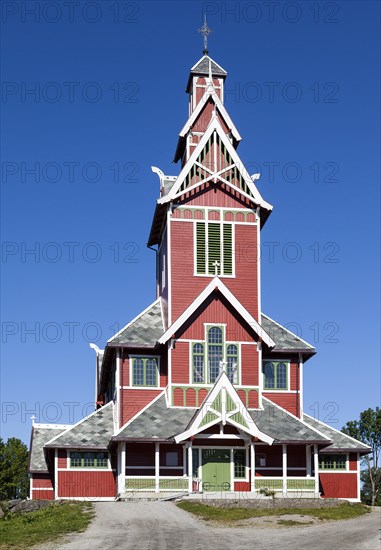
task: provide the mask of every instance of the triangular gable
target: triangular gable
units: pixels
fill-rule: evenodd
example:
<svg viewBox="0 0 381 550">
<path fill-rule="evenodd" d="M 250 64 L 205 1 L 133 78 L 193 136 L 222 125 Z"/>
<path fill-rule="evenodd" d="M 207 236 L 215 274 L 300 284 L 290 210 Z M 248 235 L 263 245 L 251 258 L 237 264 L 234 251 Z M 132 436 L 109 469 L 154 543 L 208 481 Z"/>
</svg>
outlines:
<svg viewBox="0 0 381 550">
<path fill-rule="evenodd" d="M 185 137 L 191 128 L 195 123 L 198 117 L 201 113 L 209 99 L 211 99 L 220 112 L 225 121 L 226 125 L 228 126 L 232 133 L 236 141 L 241 141 L 242 138 L 228 113 L 225 107 L 221 101 L 212 83 L 209 88 L 207 88 L 203 96 L 199 102 L 186 123 L 183 127 L 179 134 L 180 137 Z"/>
<path fill-rule="evenodd" d="M 167 330 L 157 342 L 161 344 L 165 344 L 183 325 L 190 317 L 202 304 L 210 295 L 215 290 L 219 290 L 231 305 L 249 325 L 260 338 L 265 342 L 267 346 L 271 348 L 275 346 L 275 343 L 246 309 L 231 292 L 221 280 L 218 276 L 215 276 L 200 294 Z"/>
<path fill-rule="evenodd" d="M 158 199 L 157 204 L 163 204 L 169 202 L 209 182 L 215 182 L 219 181 L 240 194 L 266 210 L 272 210 L 272 206 L 263 199 L 239 157 L 235 149 L 223 130 L 217 117 L 213 117 L 206 131 L 192 154 L 180 173 L 175 183 L 169 193 L 164 197 Z M 224 146 L 227 158 L 231 159 L 231 164 L 224 166 L 220 169 L 213 170 L 210 163 L 200 163 L 210 141 L 209 140 L 219 141 Z M 192 173 L 196 170 L 201 171 L 201 179 L 195 183 L 188 185 L 186 179 L 191 179 Z M 240 187 L 226 179 L 225 175 L 233 172 L 241 182 Z"/>
<path fill-rule="evenodd" d="M 190 70 L 190 73 L 209 74 L 209 69 L 211 66 L 212 73 L 216 76 L 226 76 L 227 72 L 216 62 L 208 55 L 205 55 L 201 58 L 200 58 Z"/>
<path fill-rule="evenodd" d="M 259 430 L 237 393 L 225 372 L 222 372 L 217 379 L 213 387 L 203 402 L 199 410 L 185 431 L 175 436 L 176 444 L 193 436 L 218 423 L 222 423 L 223 425 L 230 424 L 238 429 L 271 445 L 274 439 Z"/>
</svg>

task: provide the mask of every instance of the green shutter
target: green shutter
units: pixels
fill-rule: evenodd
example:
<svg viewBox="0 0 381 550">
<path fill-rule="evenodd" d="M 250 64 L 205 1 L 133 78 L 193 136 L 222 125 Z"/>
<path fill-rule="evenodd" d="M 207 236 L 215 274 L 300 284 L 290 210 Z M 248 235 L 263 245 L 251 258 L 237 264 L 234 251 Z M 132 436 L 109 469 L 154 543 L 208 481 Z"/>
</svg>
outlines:
<svg viewBox="0 0 381 550">
<path fill-rule="evenodd" d="M 221 226 L 219 223 L 208 223 L 208 270 L 209 274 L 213 275 L 217 272 L 214 264 L 216 261 L 219 262 L 220 266 L 218 267 L 217 274 L 220 274 L 221 270 Z"/>
<path fill-rule="evenodd" d="M 196 223 L 196 256 L 197 254 L 196 261 L 196 270 L 198 274 L 202 274 L 206 273 L 206 267 L 205 232 L 205 223 Z"/>
<path fill-rule="evenodd" d="M 223 269 L 224 275 L 233 275 L 232 240 L 232 225 L 228 224 L 223 224 Z"/>
</svg>

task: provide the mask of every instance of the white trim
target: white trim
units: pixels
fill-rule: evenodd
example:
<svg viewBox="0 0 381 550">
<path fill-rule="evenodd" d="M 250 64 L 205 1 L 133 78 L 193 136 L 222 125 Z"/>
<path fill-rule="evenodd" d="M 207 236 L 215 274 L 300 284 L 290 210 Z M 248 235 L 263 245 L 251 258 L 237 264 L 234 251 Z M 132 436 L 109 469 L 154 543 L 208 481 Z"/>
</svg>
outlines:
<svg viewBox="0 0 381 550">
<path fill-rule="evenodd" d="M 263 199 L 244 166 L 232 144 L 226 136 L 217 118 L 213 117 L 206 131 L 182 169 L 175 183 L 167 195 L 158 199 L 156 204 L 164 204 L 169 202 L 196 187 L 205 183 L 203 180 L 181 192 L 179 191 L 182 184 L 189 171 L 196 161 L 199 155 L 214 132 L 216 132 L 225 146 L 238 170 L 240 171 L 245 183 L 252 194 L 251 196 L 235 185 L 232 184 L 227 180 L 217 175 L 219 172 L 210 174 L 207 179 L 214 179 L 217 177 L 226 184 L 235 189 L 241 194 L 250 200 L 269 211 L 273 209 L 272 205 L 268 203 Z M 221 173 L 225 172 L 227 168 L 224 168 Z M 208 173 L 207 166 L 205 168 Z"/>
<path fill-rule="evenodd" d="M 304 412 L 304 416 L 306 416 L 328 428 L 333 430 L 341 435 L 343 435 L 346 437 L 368 449 L 371 450 L 370 448 L 361 442 L 350 436 L 346 434 L 319 420 L 318 420 Z M 344 451 L 347 452 L 354 452 L 355 454 L 359 450 L 355 448 L 355 449 L 348 451 Z M 335 453 L 340 453 L 340 449 L 336 450 L 331 452 Z M 308 427 L 313 427 L 311 426 L 307 423 Z M 312 428 L 316 430 L 317 432 L 316 428 Z M 336 449 L 335 447 L 332 448 Z"/>
<path fill-rule="evenodd" d="M 218 377 L 212 389 L 205 398 L 200 408 L 185 431 L 175 436 L 175 442 L 179 443 L 200 432 L 202 432 L 209 427 L 221 422 L 230 424 L 247 433 L 253 436 L 258 437 L 263 441 L 271 445 L 275 440 L 259 430 L 239 397 L 237 392 L 226 374 L 223 370 Z M 228 413 L 226 410 L 226 401 L 222 398 L 221 412 L 215 411 L 212 407 L 213 402 L 220 392 L 224 393 L 228 393 L 236 408 Z M 231 418 L 237 413 L 240 413 L 244 418 L 247 427 L 240 424 Z M 208 412 L 212 412 L 217 418 L 209 423 L 201 425 Z"/>
<path fill-rule="evenodd" d="M 120 350 L 118 349 L 116 350 L 115 359 L 116 364 L 115 367 L 115 376 L 116 398 L 116 410 L 120 410 L 120 406 L 121 380 L 120 374 L 122 369 L 120 368 L 121 358 Z M 114 432 L 118 427 L 119 421 L 118 423 L 118 418 L 115 419 L 113 414 L 114 426 Z"/>
<path fill-rule="evenodd" d="M 54 498 L 57 499 L 59 498 L 58 485 L 58 450 L 56 449 L 54 449 Z"/>
<path fill-rule="evenodd" d="M 304 385 L 303 374 L 303 370 L 304 364 L 302 358 L 302 354 L 300 354 L 299 357 L 299 367 L 298 371 L 299 377 L 299 405 L 301 417 L 303 416 L 304 412 L 304 390 L 303 383 Z"/>
<path fill-rule="evenodd" d="M 238 143 L 242 138 L 232 120 L 220 98 L 219 97 L 213 84 L 213 88 L 203 85 L 197 86 L 195 87 L 205 88 L 205 92 L 190 115 L 187 121 L 184 125 L 179 133 L 179 137 L 184 138 L 196 121 L 196 120 L 206 105 L 209 98 L 215 103 L 214 109 L 218 109 L 226 125 L 229 129 Z M 200 132 L 196 133 L 200 135 Z"/>
<path fill-rule="evenodd" d="M 108 338 L 107 343 L 110 343 L 116 338 L 125 330 L 131 325 L 135 322 L 148 311 L 160 300 L 160 296 L 150 305 L 141 312 L 134 318 L 129 322 L 113 336 L 109 339 Z"/>
<path fill-rule="evenodd" d="M 314 459 L 314 467 L 315 487 L 315 494 L 319 494 L 319 471 L 318 452 L 318 445 L 314 443 L 313 447 Z"/>
<path fill-rule="evenodd" d="M 40 487 L 36 487 L 31 490 L 36 491 L 47 491 L 52 490 L 53 492 L 54 488 L 52 487 L 45 487 L 47 488 Z"/>
<path fill-rule="evenodd" d="M 66 430 L 74 426 L 71 424 L 50 424 L 38 423 L 34 423 L 33 426 L 33 428 L 45 429 L 59 429 Z"/>
<path fill-rule="evenodd" d="M 60 500 L 78 501 L 91 502 L 115 501 L 116 501 L 116 497 L 101 497 L 95 496 L 93 497 L 60 497 Z"/>
<path fill-rule="evenodd" d="M 359 502 L 361 500 L 361 496 L 360 473 L 360 454 L 361 453 L 357 452 L 357 498 Z"/>
<path fill-rule="evenodd" d="M 160 491 L 160 443 L 156 441 L 155 446 L 155 493 L 159 493 Z"/>
<path fill-rule="evenodd" d="M 165 394 L 165 390 L 161 390 L 159 394 L 156 397 L 140 410 L 120 428 L 119 429 L 114 435 L 115 436 L 119 435 L 122 431 L 144 412 L 155 402 L 161 397 Z"/>
<path fill-rule="evenodd" d="M 72 471 L 89 472 L 89 471 L 96 472 L 110 472 L 117 471 L 117 469 L 116 468 L 102 467 L 97 468 L 91 467 L 88 468 L 84 467 L 71 467 L 67 468 L 58 468 L 58 472 L 66 471 L 74 472 Z"/>
<path fill-rule="evenodd" d="M 287 446 L 286 444 L 282 444 L 282 473 L 283 481 L 282 486 L 283 484 L 283 490 L 282 490 L 284 498 L 285 497 L 287 497 Z"/>
<path fill-rule="evenodd" d="M 168 292 L 167 311 L 167 327 L 171 325 L 172 319 L 172 258 L 172 254 L 171 231 L 171 215 L 172 211 L 171 206 L 167 211 L 166 215 L 167 245 L 167 258 L 168 266 L 167 270 L 168 282 L 167 294 Z"/>
<path fill-rule="evenodd" d="M 217 275 L 215 276 L 198 296 L 191 304 L 164 333 L 158 341 L 158 343 L 162 344 L 166 343 L 209 296 L 213 291 L 218 289 L 233 307 L 258 335 L 270 347 L 274 347 L 275 343 L 258 323 L 230 291 Z"/>
<path fill-rule="evenodd" d="M 96 410 L 84 418 L 79 421 L 75 424 L 72 425 L 67 429 L 50 440 L 44 444 L 44 447 L 51 444 L 53 442 L 63 435 L 67 433 L 72 429 L 83 423 L 91 417 L 103 410 L 107 407 L 111 405 L 113 406 L 114 405 L 113 401 L 109 401 L 108 403 Z"/>
<path fill-rule="evenodd" d="M 251 441 L 250 446 L 250 491 L 253 492 L 255 491 L 255 446 Z"/>
<path fill-rule="evenodd" d="M 261 208 L 257 207 L 255 215 L 256 221 L 258 221 L 257 226 L 257 259 L 256 257 L 257 263 L 257 297 L 258 319 L 262 318 L 261 317 L 261 256 L 260 252 L 261 248 L 260 217 L 260 209 Z"/>
</svg>

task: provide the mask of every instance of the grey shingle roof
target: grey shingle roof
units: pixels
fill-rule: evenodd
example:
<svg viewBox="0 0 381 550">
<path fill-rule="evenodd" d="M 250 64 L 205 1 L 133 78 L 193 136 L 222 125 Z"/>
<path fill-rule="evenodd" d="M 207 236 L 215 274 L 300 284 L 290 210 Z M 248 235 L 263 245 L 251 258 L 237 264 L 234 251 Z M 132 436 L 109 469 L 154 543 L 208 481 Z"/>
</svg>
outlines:
<svg viewBox="0 0 381 550">
<path fill-rule="evenodd" d="M 157 341 L 164 332 L 160 300 L 158 300 L 146 311 L 136 318 L 117 334 L 109 340 L 109 344 L 126 344 L 132 347 L 154 347 Z"/>
<path fill-rule="evenodd" d="M 347 450 L 354 450 L 361 451 L 365 452 L 371 450 L 368 446 L 358 441 L 353 439 L 345 434 L 305 414 L 303 416 L 303 420 L 312 427 L 318 430 L 332 440 L 332 444 L 328 447 L 323 449 L 325 453 L 326 452 L 333 452 Z"/>
<path fill-rule="evenodd" d="M 312 428 L 284 410 L 275 405 L 270 401 L 263 397 L 263 410 L 253 411 L 249 411 L 250 414 L 260 431 L 264 432 L 275 440 L 281 442 L 316 442 L 328 443 L 330 442 Z"/>
<path fill-rule="evenodd" d="M 209 74 L 209 62 L 211 62 L 211 70 L 213 75 L 219 75 L 226 76 L 227 72 L 219 66 L 208 56 L 204 55 L 196 65 L 191 69 L 191 73 L 204 74 Z"/>
<path fill-rule="evenodd" d="M 113 417 L 113 402 L 111 401 L 91 415 L 76 425 L 63 432 L 60 436 L 50 443 L 45 447 L 60 448 L 64 447 L 73 448 L 77 447 L 107 449 L 114 430 Z"/>
<path fill-rule="evenodd" d="M 315 348 L 282 326 L 277 323 L 266 315 L 262 313 L 261 318 L 261 325 L 263 328 L 276 344 L 272 351 L 288 351 L 297 350 L 315 352 Z"/>
<path fill-rule="evenodd" d="M 46 443 L 50 440 L 64 431 L 65 431 L 65 427 L 59 428 L 45 428 L 37 426 L 33 426 L 32 432 L 31 447 L 29 469 L 31 471 L 47 471 L 48 469 L 43 448 Z"/>
<path fill-rule="evenodd" d="M 185 430 L 197 409 L 188 409 L 168 408 L 166 402 L 165 396 L 163 395 L 118 434 L 117 438 L 148 438 L 169 439 Z"/>
</svg>

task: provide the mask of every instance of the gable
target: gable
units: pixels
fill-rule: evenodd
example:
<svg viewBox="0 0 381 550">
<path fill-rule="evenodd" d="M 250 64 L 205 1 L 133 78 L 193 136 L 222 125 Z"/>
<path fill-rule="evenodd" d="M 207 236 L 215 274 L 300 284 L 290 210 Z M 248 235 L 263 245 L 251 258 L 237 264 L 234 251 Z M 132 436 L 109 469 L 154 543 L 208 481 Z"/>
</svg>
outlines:
<svg viewBox="0 0 381 550">
<path fill-rule="evenodd" d="M 176 338 L 181 339 L 200 340 L 204 340 L 205 336 L 205 324 L 226 324 L 226 341 L 252 342 L 258 340 L 258 336 L 246 321 L 238 314 L 227 300 L 218 291 L 214 291 L 207 299 L 190 317 L 176 334 Z"/>
</svg>

